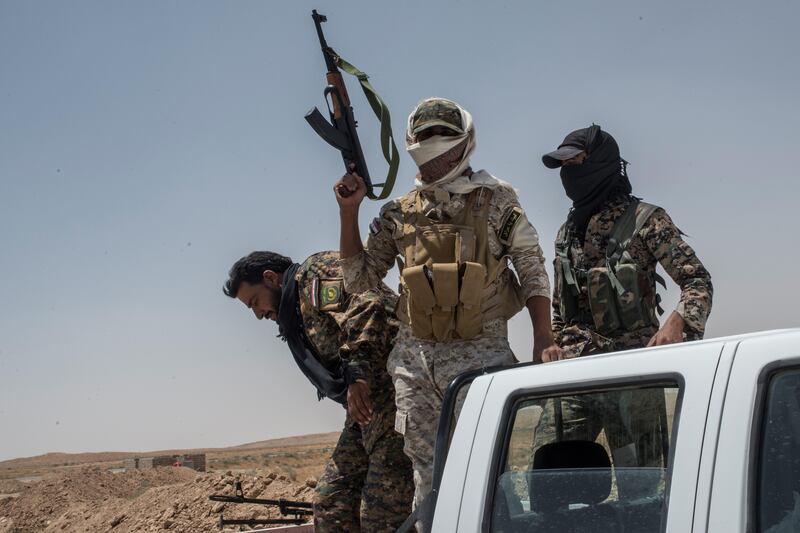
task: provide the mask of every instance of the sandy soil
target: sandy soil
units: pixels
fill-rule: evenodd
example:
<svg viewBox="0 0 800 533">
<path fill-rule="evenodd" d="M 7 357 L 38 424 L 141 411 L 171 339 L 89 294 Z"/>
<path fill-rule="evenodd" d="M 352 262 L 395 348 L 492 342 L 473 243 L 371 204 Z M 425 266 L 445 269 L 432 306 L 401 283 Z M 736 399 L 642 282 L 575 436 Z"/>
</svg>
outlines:
<svg viewBox="0 0 800 533">
<path fill-rule="evenodd" d="M 0 499 L 0 533 L 45 532 L 141 532 L 172 531 L 181 532 L 218 531 L 219 517 L 235 518 L 280 517 L 277 509 L 256 505 L 235 505 L 208 501 L 209 494 L 232 494 L 235 481 L 240 480 L 246 496 L 273 499 L 311 500 L 316 480 L 310 479 L 303 483 L 293 482 L 284 475 L 264 470 L 250 473 L 198 473 L 190 469 L 168 467 L 142 471 L 132 471 L 115 474 L 92 466 L 57 474 L 41 481 L 11 487 L 19 492 L 16 497 Z"/>
<path fill-rule="evenodd" d="M 318 478 L 338 438 L 338 432 L 251 443 L 226 449 L 178 450 L 141 453 L 118 452 L 75 454 L 52 454 L 0 462 L 0 533 L 55 532 L 135 532 L 168 531 L 184 532 L 217 531 L 220 515 L 230 518 L 280 517 L 277 509 L 254 505 L 235 505 L 208 501 L 210 494 L 233 494 L 235 480 L 241 481 L 246 497 L 310 501 Z M 206 453 L 209 473 L 199 473 L 189 469 L 172 467 L 112 473 L 110 469 L 118 469 L 126 457 L 146 457 L 166 453 Z"/>
</svg>

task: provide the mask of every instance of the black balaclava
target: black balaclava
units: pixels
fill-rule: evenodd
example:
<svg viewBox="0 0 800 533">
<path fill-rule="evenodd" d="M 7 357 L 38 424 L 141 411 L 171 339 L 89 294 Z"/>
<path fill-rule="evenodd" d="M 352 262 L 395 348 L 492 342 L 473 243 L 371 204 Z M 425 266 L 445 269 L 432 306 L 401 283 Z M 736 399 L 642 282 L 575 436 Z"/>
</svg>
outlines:
<svg viewBox="0 0 800 533">
<path fill-rule="evenodd" d="M 614 138 L 597 125 L 570 133 L 562 144 L 581 148 L 589 154 L 581 165 L 561 166 L 560 174 L 566 194 L 574 203 L 571 217 L 577 235 L 583 242 L 590 218 L 601 209 L 607 201 L 621 195 L 631 194 L 632 189 L 626 171 L 626 162 L 621 158 L 619 148 Z"/>
</svg>

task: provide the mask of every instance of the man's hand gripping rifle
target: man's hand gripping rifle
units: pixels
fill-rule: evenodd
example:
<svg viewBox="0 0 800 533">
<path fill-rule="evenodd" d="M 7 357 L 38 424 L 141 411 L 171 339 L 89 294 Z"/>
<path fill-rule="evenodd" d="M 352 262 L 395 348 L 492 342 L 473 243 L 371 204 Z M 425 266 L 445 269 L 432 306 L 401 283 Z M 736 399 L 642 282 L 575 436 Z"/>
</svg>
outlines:
<svg viewBox="0 0 800 533">
<path fill-rule="evenodd" d="M 399 165 L 399 156 L 392 134 L 389 110 L 369 82 L 367 75 L 340 57 L 326 42 L 321 25 L 327 18 L 313 10 L 312 15 L 327 68 L 327 84 L 324 93 L 330 117 L 329 123 L 316 106 L 305 115 L 305 119 L 321 138 L 341 152 L 346 172 L 354 172 L 362 177 L 367 188 L 367 195 L 373 199 L 384 199 L 389 195 L 393 186 Z M 381 144 L 384 157 L 389 165 L 389 170 L 385 182 L 376 184 L 372 183 L 356 130 L 357 124 L 340 69 L 358 78 L 359 82 L 370 105 L 381 123 Z M 382 187 L 379 195 L 374 194 L 374 187 Z"/>
</svg>

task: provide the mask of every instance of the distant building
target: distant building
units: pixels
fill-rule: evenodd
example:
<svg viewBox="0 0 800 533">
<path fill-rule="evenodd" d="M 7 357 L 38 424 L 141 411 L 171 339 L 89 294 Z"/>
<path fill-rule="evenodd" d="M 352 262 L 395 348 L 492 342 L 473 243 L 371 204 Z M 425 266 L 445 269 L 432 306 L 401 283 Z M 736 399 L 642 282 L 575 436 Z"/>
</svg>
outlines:
<svg viewBox="0 0 800 533">
<path fill-rule="evenodd" d="M 147 457 L 128 459 L 124 460 L 124 468 L 131 470 L 137 469 L 144 470 L 159 467 L 176 467 L 181 466 L 193 469 L 202 472 L 206 472 L 206 458 L 205 454 L 184 454 L 180 455 L 166 455 L 151 457 Z"/>
</svg>

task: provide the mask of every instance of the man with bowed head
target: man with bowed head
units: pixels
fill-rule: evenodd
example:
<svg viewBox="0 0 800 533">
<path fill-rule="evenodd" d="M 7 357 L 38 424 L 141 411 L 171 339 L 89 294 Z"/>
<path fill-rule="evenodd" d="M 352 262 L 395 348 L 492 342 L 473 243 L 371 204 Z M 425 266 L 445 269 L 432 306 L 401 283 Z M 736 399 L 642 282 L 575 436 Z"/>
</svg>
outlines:
<svg viewBox="0 0 800 533">
<path fill-rule="evenodd" d="M 398 297 L 383 283 L 356 296 L 344 290 L 337 252 L 320 252 L 309 257 L 301 265 L 275 252 L 258 251 L 242 258 L 233 265 L 223 289 L 225 294 L 242 302 L 260 320 L 264 318 L 275 321 L 298 366 L 317 390 L 318 398 L 328 397 L 344 405 L 347 415 L 341 435 L 316 489 L 314 508 L 315 532 L 394 532 L 410 513 L 413 488 L 410 462 L 403 454 L 403 437 L 393 430 L 395 416 L 394 393 L 391 380 L 386 370 L 386 358 L 391 349 L 398 324 L 393 312 Z"/>
<path fill-rule="evenodd" d="M 334 187 L 341 217 L 341 263 L 346 289 L 356 293 L 379 285 L 396 260 L 401 272 L 401 298 L 396 312 L 402 323 L 387 365 L 395 386 L 397 409 L 395 429 L 405 435 L 405 452 L 413 462 L 416 506 L 431 489 L 434 444 L 443 395 L 450 381 L 458 374 L 486 366 L 515 364 L 516 360 L 507 340 L 507 321 L 525 306 L 533 323 L 535 361 L 561 358 L 561 350 L 553 343 L 550 319 L 549 283 L 537 233 L 524 212 L 512 187 L 483 170 L 473 171 L 470 160 L 477 145 L 472 117 L 461 105 L 443 98 L 430 98 L 421 102 L 409 115 L 405 147 L 420 169 L 411 192 L 384 205 L 379 216 L 370 223 L 366 242 L 363 246 L 358 224 L 359 206 L 366 192 L 363 180 L 355 174 L 346 174 Z M 509 268 L 509 258 L 519 278 Z"/>
</svg>

